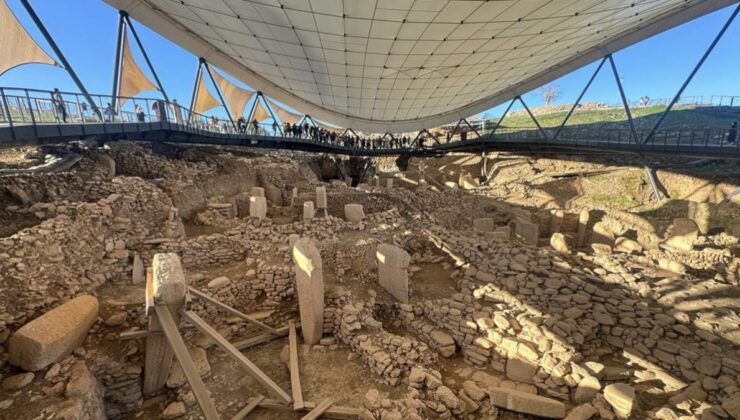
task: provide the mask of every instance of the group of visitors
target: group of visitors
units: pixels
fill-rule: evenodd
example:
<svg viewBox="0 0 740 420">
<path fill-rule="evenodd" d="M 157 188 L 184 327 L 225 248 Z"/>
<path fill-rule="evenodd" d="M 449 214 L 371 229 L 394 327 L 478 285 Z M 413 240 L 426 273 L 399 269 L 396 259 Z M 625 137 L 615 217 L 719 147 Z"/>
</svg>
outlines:
<svg viewBox="0 0 740 420">
<path fill-rule="evenodd" d="M 311 125 L 306 122 L 302 124 L 285 122 L 283 129 L 283 136 L 298 139 L 306 139 L 337 146 L 374 150 L 385 149 L 397 149 L 408 148 L 413 141 L 408 137 L 396 138 L 388 135 L 371 137 L 357 135 L 346 131 L 340 135 L 336 131 L 315 125 Z M 58 119 L 67 124 L 68 117 L 67 106 L 59 89 L 55 88 L 51 94 L 52 103 Z M 236 129 L 239 134 L 247 134 L 250 130 L 252 134 L 260 134 L 260 126 L 256 119 L 251 121 L 251 131 L 247 120 L 243 117 L 239 117 L 236 122 Z M 157 121 L 167 121 L 166 103 L 157 99 L 152 106 Z M 229 129 L 227 122 L 222 122 L 215 116 L 211 116 L 208 128 L 213 131 L 227 133 Z M 103 110 L 104 122 L 114 122 L 118 113 L 117 108 L 108 102 Z M 727 132 L 726 141 L 731 144 L 735 143 L 737 139 L 738 123 L 734 121 Z M 134 104 L 134 114 L 137 122 L 145 123 L 146 115 L 140 104 Z M 179 106 L 174 99 L 170 104 L 177 123 L 182 123 L 182 114 Z M 647 96 L 642 96 L 640 100 L 640 106 L 648 106 L 651 99 Z M 279 126 L 277 122 L 273 121 L 272 128 L 273 133 L 278 134 Z M 460 139 L 464 141 L 467 133 L 462 133 Z M 448 139 L 452 136 L 448 133 Z"/>
<path fill-rule="evenodd" d="M 308 124 L 308 122 L 291 124 L 287 121 L 283 127 L 285 137 L 300 139 L 305 139 L 336 146 L 368 149 L 372 150 L 387 149 L 393 149 L 408 148 L 412 141 L 409 137 L 394 138 L 387 135 L 374 137 L 357 135 L 353 132 L 345 132 L 341 134 L 334 130 L 323 127 Z M 273 124 L 273 130 L 277 126 Z"/>
</svg>

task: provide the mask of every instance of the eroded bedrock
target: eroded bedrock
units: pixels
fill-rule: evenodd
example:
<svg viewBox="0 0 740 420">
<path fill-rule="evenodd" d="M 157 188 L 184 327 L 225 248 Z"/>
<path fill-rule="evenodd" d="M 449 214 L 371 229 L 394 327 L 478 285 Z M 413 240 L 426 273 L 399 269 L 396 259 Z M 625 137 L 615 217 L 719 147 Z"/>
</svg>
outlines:
<svg viewBox="0 0 740 420">
<path fill-rule="evenodd" d="M 1 154 L 15 169 L 41 156 L 76 156 L 57 170 L 29 170 L 0 174 L 0 417 L 9 419 L 204 418 L 198 377 L 221 418 L 232 418 L 254 398 L 265 396 L 247 419 L 299 418 L 331 397 L 328 414 L 370 419 L 496 418 L 639 419 L 740 419 L 740 223 L 740 195 L 732 195 L 740 182 L 738 163 L 662 159 L 659 163 L 613 156 L 485 156 L 485 181 L 480 181 L 482 156 L 461 155 L 411 160 L 402 173 L 391 159 L 379 159 L 349 180 L 316 163 L 325 158 L 299 153 L 113 141 L 102 147 L 82 145 L 31 147 Z M 650 162 L 671 198 L 654 202 L 642 168 Z M 172 334 L 182 336 L 177 355 L 192 361 L 184 367 L 173 356 Z M 162 279 L 173 279 L 178 291 L 164 300 Z M 143 389 L 154 373 L 160 386 Z"/>
</svg>

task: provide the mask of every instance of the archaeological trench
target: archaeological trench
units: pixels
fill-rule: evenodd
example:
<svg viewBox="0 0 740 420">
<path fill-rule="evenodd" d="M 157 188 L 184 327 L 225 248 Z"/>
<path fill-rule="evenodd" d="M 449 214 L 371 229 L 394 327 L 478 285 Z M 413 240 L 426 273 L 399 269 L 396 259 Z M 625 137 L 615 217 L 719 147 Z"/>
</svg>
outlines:
<svg viewBox="0 0 740 420">
<path fill-rule="evenodd" d="M 288 152 L 124 142 L 3 149 L 0 153 L 0 419 L 297 419 L 301 418 L 420 419 L 740 419 L 740 193 L 740 164 L 733 162 L 651 157 L 665 197 L 656 202 L 643 170 L 645 156 L 572 156 L 460 155 L 396 162 L 395 158 L 351 159 Z"/>
</svg>

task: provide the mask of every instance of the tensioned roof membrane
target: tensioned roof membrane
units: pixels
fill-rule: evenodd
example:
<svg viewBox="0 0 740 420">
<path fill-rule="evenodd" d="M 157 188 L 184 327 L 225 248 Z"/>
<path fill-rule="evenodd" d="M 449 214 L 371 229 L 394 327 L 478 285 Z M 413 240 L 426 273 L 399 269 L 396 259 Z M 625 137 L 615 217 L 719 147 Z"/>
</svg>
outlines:
<svg viewBox="0 0 740 420">
<path fill-rule="evenodd" d="M 303 113 L 342 126 L 373 132 L 401 132 L 441 125 L 489 109 L 622 48 L 687 21 L 736 2 L 732 0 L 504 0 L 492 1 L 442 0 L 105 0 L 189 51 L 271 97 Z"/>
</svg>

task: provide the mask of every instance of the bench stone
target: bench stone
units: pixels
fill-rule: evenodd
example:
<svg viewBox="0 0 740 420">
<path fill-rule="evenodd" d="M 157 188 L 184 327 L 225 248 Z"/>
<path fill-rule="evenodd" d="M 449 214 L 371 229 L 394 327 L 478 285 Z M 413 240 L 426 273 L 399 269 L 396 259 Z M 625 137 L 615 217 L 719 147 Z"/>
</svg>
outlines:
<svg viewBox="0 0 740 420">
<path fill-rule="evenodd" d="M 9 344 L 9 362 L 27 371 L 38 371 L 60 360 L 68 355 L 83 342 L 90 328 L 97 318 L 98 314 L 98 299 L 88 295 L 82 295 L 63 304 L 49 311 L 20 328 L 11 338 Z"/>
</svg>

